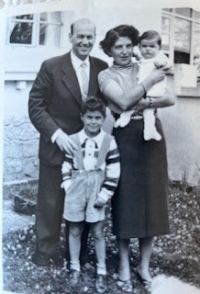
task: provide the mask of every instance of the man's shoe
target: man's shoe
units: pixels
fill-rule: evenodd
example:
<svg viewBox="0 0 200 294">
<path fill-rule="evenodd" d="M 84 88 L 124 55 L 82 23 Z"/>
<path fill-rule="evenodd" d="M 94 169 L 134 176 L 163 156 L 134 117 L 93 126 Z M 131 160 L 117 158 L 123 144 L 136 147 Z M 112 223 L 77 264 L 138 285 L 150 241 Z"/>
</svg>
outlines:
<svg viewBox="0 0 200 294">
<path fill-rule="evenodd" d="M 33 254 L 32 259 L 33 263 L 34 263 L 38 266 L 43 266 L 47 267 L 53 264 L 56 265 L 61 265 L 62 263 L 62 258 L 56 255 L 51 258 L 44 258 L 40 256 L 38 256 L 35 254 Z"/>
<path fill-rule="evenodd" d="M 80 276 L 80 272 L 76 270 L 72 269 L 70 272 L 69 280 L 70 286 L 74 287 L 75 286 L 78 284 Z"/>
<path fill-rule="evenodd" d="M 107 289 L 106 275 L 103 275 L 97 274 L 96 281 L 96 289 L 98 293 L 104 293 Z"/>
</svg>

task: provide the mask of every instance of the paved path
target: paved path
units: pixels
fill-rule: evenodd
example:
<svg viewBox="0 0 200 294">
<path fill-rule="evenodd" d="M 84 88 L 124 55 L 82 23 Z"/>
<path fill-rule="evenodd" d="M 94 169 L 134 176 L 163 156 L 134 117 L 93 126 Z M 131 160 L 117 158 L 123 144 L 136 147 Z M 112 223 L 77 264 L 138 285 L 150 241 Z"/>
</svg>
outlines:
<svg viewBox="0 0 200 294">
<path fill-rule="evenodd" d="M 2 230 L 2 234 L 4 235 L 10 231 L 10 230 L 22 228 L 22 229 L 26 227 L 31 224 L 34 224 L 35 222 L 35 217 L 33 216 L 28 216 L 17 213 L 13 210 L 13 200 L 3 200 L 3 213 Z"/>
</svg>

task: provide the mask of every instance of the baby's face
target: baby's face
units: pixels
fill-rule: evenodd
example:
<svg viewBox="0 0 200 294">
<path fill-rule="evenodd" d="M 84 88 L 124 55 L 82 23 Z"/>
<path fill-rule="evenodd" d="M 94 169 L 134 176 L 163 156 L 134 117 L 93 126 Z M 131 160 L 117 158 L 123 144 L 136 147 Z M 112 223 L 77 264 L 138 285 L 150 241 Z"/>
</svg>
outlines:
<svg viewBox="0 0 200 294">
<path fill-rule="evenodd" d="M 139 45 L 140 50 L 142 55 L 145 59 L 149 59 L 155 57 L 159 51 L 160 49 L 160 45 L 159 47 L 157 38 L 154 38 L 150 39 L 145 39 L 141 40 L 140 44 Z"/>
</svg>

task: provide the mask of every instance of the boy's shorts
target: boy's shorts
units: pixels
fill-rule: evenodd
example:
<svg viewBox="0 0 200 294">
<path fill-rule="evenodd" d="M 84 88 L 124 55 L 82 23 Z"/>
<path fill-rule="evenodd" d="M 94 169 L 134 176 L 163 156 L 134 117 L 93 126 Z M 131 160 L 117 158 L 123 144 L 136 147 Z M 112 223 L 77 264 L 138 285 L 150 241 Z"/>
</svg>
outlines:
<svg viewBox="0 0 200 294">
<path fill-rule="evenodd" d="M 96 199 L 101 189 L 101 187 L 105 177 L 105 173 L 100 170 L 94 170 L 92 171 L 73 171 L 72 182 L 65 196 L 64 208 L 63 217 L 67 220 L 73 222 L 79 222 L 84 221 L 92 223 L 104 220 L 105 218 L 105 205 L 100 208 L 95 208 L 94 205 Z"/>
</svg>

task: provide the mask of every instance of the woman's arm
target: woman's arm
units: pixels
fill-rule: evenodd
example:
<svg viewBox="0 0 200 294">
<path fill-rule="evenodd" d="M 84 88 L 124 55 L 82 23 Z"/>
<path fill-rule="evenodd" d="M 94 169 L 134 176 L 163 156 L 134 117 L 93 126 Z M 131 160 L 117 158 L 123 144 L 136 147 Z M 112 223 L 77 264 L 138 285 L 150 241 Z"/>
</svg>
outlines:
<svg viewBox="0 0 200 294">
<path fill-rule="evenodd" d="M 157 96 L 156 98 L 150 97 L 145 98 L 147 99 L 142 99 L 138 104 L 138 110 L 142 110 L 148 108 L 162 108 L 171 106 L 175 104 L 175 102 L 176 96 L 172 93 L 168 91 L 166 91 L 166 92 L 163 96 L 158 98 Z"/>
<path fill-rule="evenodd" d="M 156 83 L 163 80 L 165 76 L 165 70 L 161 69 L 154 69 L 150 75 L 141 83 L 134 88 L 127 92 L 123 92 L 123 91 L 120 86 L 117 82 L 111 79 L 109 81 L 105 86 L 103 90 L 103 93 L 106 98 L 111 102 L 119 107 L 124 111 L 129 109 L 137 104 L 144 96 L 149 89 Z"/>
</svg>

